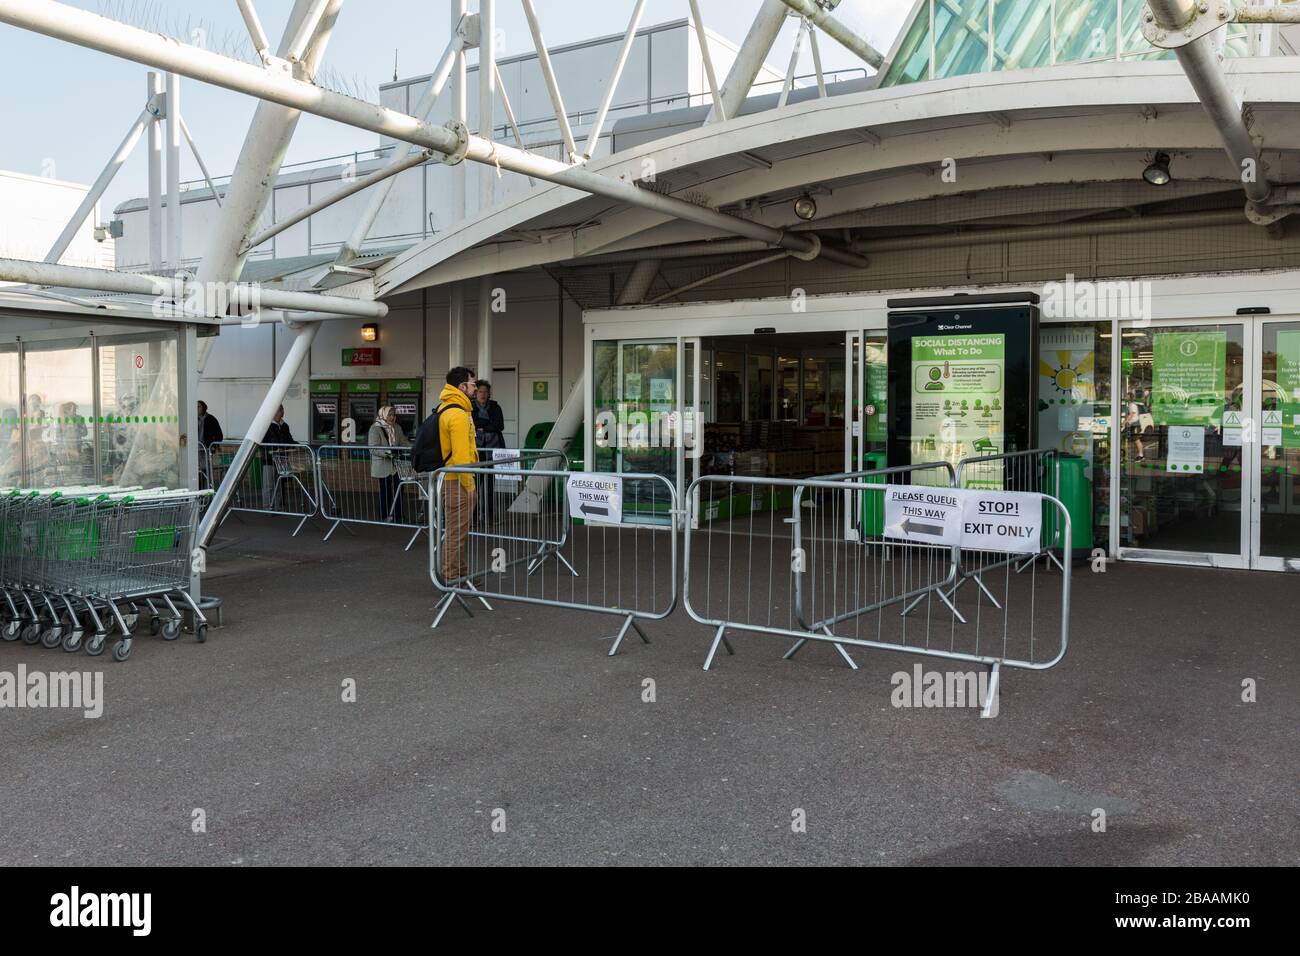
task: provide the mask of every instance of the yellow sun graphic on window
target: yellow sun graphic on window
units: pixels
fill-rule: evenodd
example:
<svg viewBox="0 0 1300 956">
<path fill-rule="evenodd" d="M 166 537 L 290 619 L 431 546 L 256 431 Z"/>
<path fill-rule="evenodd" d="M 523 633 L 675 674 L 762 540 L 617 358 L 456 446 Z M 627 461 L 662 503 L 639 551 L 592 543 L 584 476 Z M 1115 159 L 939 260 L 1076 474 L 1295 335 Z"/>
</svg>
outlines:
<svg viewBox="0 0 1300 956">
<path fill-rule="evenodd" d="M 1040 375 L 1049 380 L 1061 397 L 1082 401 L 1091 400 L 1094 395 L 1094 384 L 1089 377 L 1094 368 L 1094 353 L 1088 352 L 1075 364 L 1071 364 L 1072 354 L 1069 350 L 1058 350 L 1055 355 L 1055 366 L 1049 361 L 1040 359 Z"/>
</svg>

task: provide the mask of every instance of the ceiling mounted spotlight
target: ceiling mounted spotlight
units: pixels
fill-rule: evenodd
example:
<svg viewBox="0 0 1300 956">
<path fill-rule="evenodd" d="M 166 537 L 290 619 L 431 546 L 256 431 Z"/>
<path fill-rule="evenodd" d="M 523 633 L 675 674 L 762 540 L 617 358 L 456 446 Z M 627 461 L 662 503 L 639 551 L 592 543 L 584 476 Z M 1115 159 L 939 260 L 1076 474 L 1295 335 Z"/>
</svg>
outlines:
<svg viewBox="0 0 1300 956">
<path fill-rule="evenodd" d="M 1170 168 L 1171 158 L 1169 154 L 1164 152 L 1157 152 L 1153 160 L 1145 169 L 1142 175 L 1144 180 L 1151 185 L 1160 186 L 1168 184 L 1172 179 Z"/>
<path fill-rule="evenodd" d="M 810 221 L 815 218 L 817 211 L 817 204 L 810 195 L 804 194 L 794 201 L 794 211 L 797 217 L 804 221 Z"/>
</svg>

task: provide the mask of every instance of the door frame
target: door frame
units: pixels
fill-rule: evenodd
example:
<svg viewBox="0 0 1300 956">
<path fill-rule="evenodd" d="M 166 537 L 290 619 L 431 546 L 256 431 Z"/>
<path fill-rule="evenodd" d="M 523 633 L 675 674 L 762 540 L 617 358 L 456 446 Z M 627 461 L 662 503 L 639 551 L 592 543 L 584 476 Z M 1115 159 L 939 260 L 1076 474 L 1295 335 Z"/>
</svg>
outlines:
<svg viewBox="0 0 1300 956">
<path fill-rule="evenodd" d="M 1243 444 L 1239 525 L 1239 549 L 1237 553 L 1188 551 L 1123 546 L 1120 541 L 1121 522 L 1124 516 L 1121 512 L 1122 391 L 1122 335 L 1127 330 L 1154 330 L 1220 326 L 1238 326 L 1242 331 L 1243 379 L 1243 409 L 1256 408 L 1258 379 L 1251 372 L 1257 365 L 1257 323 L 1248 317 L 1234 316 L 1211 316 L 1198 318 L 1177 317 L 1146 320 L 1118 320 L 1112 340 L 1112 392 L 1110 550 L 1116 559 L 1191 566 L 1247 570 L 1251 568 L 1252 517 L 1257 499 L 1257 461 L 1247 453 Z"/>
<path fill-rule="evenodd" d="M 1250 421 L 1256 424 L 1249 444 L 1242 447 L 1250 447 L 1253 474 L 1250 486 L 1251 496 L 1249 557 L 1251 569 L 1277 572 L 1300 571 L 1300 558 L 1263 555 L 1261 540 L 1262 518 L 1262 485 L 1263 471 L 1261 458 L 1263 450 L 1263 348 L 1265 327 L 1271 325 L 1300 327 L 1300 315 L 1269 315 L 1255 318 L 1251 323 L 1255 331 L 1255 340 L 1247 361 L 1246 372 L 1254 388 L 1254 400 L 1248 405 L 1244 402 Z"/>
</svg>

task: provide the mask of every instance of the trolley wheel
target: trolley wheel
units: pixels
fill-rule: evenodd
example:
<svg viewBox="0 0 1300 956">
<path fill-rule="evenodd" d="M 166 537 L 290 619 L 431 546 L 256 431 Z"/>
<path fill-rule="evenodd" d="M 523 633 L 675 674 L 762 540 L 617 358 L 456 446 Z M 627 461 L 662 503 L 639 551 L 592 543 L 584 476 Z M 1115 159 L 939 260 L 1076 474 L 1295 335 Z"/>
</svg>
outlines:
<svg viewBox="0 0 1300 956">
<path fill-rule="evenodd" d="M 24 643 L 29 645 L 33 645 L 39 642 L 42 628 L 40 622 L 34 621 L 25 626 L 21 633 L 21 638 Z"/>
<path fill-rule="evenodd" d="M 195 634 L 196 640 L 200 643 L 206 642 L 207 638 L 208 624 L 205 622 L 201 622 L 195 628 Z"/>
<path fill-rule="evenodd" d="M 182 623 L 180 619 L 171 619 L 162 625 L 161 632 L 165 641 L 173 641 L 177 639 L 181 631 Z"/>
<path fill-rule="evenodd" d="M 83 635 L 82 629 L 75 629 L 64 637 L 61 645 L 64 651 L 71 653 L 75 652 L 81 647 Z"/>
<path fill-rule="evenodd" d="M 42 646 L 48 649 L 52 649 L 59 646 L 63 637 L 64 629 L 62 624 L 55 624 L 44 630 L 40 637 L 40 642 Z"/>
<path fill-rule="evenodd" d="M 85 651 L 90 656 L 98 656 L 103 653 L 106 636 L 104 633 L 97 633 L 90 638 L 85 644 Z"/>
<path fill-rule="evenodd" d="M 23 623 L 19 620 L 14 620 L 6 623 L 2 631 L 0 631 L 0 636 L 6 641 L 14 641 L 18 639 Z"/>
<path fill-rule="evenodd" d="M 112 649 L 111 655 L 114 661 L 121 662 L 127 660 L 130 655 L 132 647 L 132 640 L 129 636 L 115 643 Z"/>
<path fill-rule="evenodd" d="M 150 618 L 150 633 L 153 635 L 157 635 L 163 627 L 162 621 L 160 617 L 155 615 Z"/>
</svg>

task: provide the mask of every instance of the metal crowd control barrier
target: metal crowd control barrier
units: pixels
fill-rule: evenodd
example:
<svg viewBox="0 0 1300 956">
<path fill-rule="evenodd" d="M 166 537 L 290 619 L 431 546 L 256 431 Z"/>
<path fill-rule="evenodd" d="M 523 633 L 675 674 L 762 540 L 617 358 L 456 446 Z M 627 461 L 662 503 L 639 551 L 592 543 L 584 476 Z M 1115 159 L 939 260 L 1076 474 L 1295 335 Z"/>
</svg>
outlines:
<svg viewBox="0 0 1300 956">
<path fill-rule="evenodd" d="M 920 544 L 885 536 L 884 494 L 892 484 L 914 484 L 939 492 L 956 484 L 956 471 L 938 462 L 944 482 L 909 467 L 807 480 L 704 476 L 691 483 L 685 502 L 699 522 L 687 522 L 683 603 L 690 617 L 715 629 L 704 667 L 710 669 L 720 646 L 733 653 L 728 631 L 771 634 L 795 640 L 784 657 L 791 658 L 809 641 L 830 643 L 852 668 L 849 647 L 877 648 L 988 666 L 991 672 L 984 712 L 995 702 L 1001 666 L 1040 670 L 1054 666 L 1064 655 L 1068 639 L 1070 566 L 1060 564 L 1059 590 L 1039 588 L 1039 561 L 1024 563 L 1025 573 L 1013 573 L 1014 559 L 996 552 L 1003 574 L 994 581 L 991 562 L 979 565 L 983 587 L 958 593 L 962 570 L 972 562 L 958 546 Z M 1043 556 L 1069 540 L 1069 514 L 1057 499 L 1043 495 L 1043 538 L 1031 557 Z"/>
<path fill-rule="evenodd" d="M 625 474 L 616 477 L 621 480 L 621 524 L 597 523 L 570 513 L 566 483 L 571 474 L 583 477 L 604 477 L 536 467 L 525 472 L 529 479 L 551 478 L 542 492 L 516 494 L 506 507 L 491 514 L 476 504 L 473 515 L 463 515 L 460 478 L 471 476 L 480 487 L 488 477 L 501 481 L 499 460 L 497 471 L 484 465 L 447 467 L 432 475 L 430 493 L 435 503 L 430 526 L 430 578 L 445 595 L 439 603 L 432 626 L 436 628 L 453 602 L 473 616 L 467 597 L 491 609 L 488 598 L 593 612 L 621 617 L 623 622 L 607 654 L 614 655 L 630 629 L 650 643 L 639 622 L 667 618 L 677 606 L 678 537 L 674 529 L 680 512 L 675 488 L 663 475 Z"/>
<path fill-rule="evenodd" d="M 234 511 L 281 515 L 300 519 L 292 535 L 297 535 L 307 521 L 319 512 L 321 495 L 317 482 L 316 459 L 309 445 L 301 444 L 260 444 L 234 491 L 227 513 L 222 518 L 222 524 Z M 221 483 L 241 443 L 237 441 L 225 441 L 211 444 L 210 453 L 213 487 Z"/>
<path fill-rule="evenodd" d="M 341 525 L 366 524 L 410 529 L 412 533 L 405 548 L 409 550 L 427 525 L 428 504 L 426 483 L 418 479 L 411 465 L 411 446 L 373 446 L 347 444 L 319 446 L 316 450 L 316 476 L 321 517 L 332 523 L 322 540 L 328 540 Z"/>
<path fill-rule="evenodd" d="M 206 639 L 206 619 L 188 592 L 194 538 L 201 501 L 212 492 L 85 487 L 42 491 L 12 491 L 0 498 L 0 578 L 10 618 L 0 631 L 3 637 L 73 652 L 80 648 L 89 623 L 94 631 L 83 647 L 91 656 L 102 653 L 110 629 L 116 626 L 122 635 L 112 648 L 113 659 L 124 662 L 130 653 L 141 602 L 150 610 L 152 631 L 171 641 L 179 636 L 183 616 L 173 599 L 186 603 L 194 615 L 196 638 Z M 172 616 L 163 624 L 156 601 L 166 605 Z"/>
<path fill-rule="evenodd" d="M 1052 449 L 1036 449 L 1025 451 L 966 458 L 959 462 L 956 470 L 955 483 L 956 487 L 1056 494 L 1060 487 L 1060 454 Z M 985 597 L 996 605 L 998 599 L 984 583 L 984 575 L 1007 565 L 1014 566 L 1018 574 L 1041 559 L 1059 568 L 1063 566 L 1054 546 L 1029 556 L 963 549 L 958 579 L 953 586 L 954 591 L 971 580 L 985 593 Z M 1059 530 L 1055 525 L 1055 513 L 1044 512 L 1044 534 L 1055 542 Z M 1069 536 L 1061 540 L 1063 556 L 1069 554 Z"/>
<path fill-rule="evenodd" d="M 365 524 L 410 529 L 412 533 L 404 550 L 409 550 L 428 526 L 430 507 L 428 473 L 417 473 L 412 465 L 410 446 L 327 445 L 316 448 L 316 471 L 322 517 L 332 523 L 323 540 L 328 540 L 341 525 L 346 529 L 349 524 Z M 518 450 L 511 458 L 497 461 L 490 476 L 484 479 L 485 495 L 477 502 L 480 510 L 493 511 L 502 506 L 495 499 L 515 489 L 521 483 L 520 470 L 527 471 L 540 462 L 543 466 L 567 470 L 568 458 L 564 453 L 547 449 Z"/>
<path fill-rule="evenodd" d="M 197 446 L 197 456 L 198 488 L 202 490 L 215 488 L 212 479 L 212 461 L 210 448 L 200 442 Z"/>
</svg>

